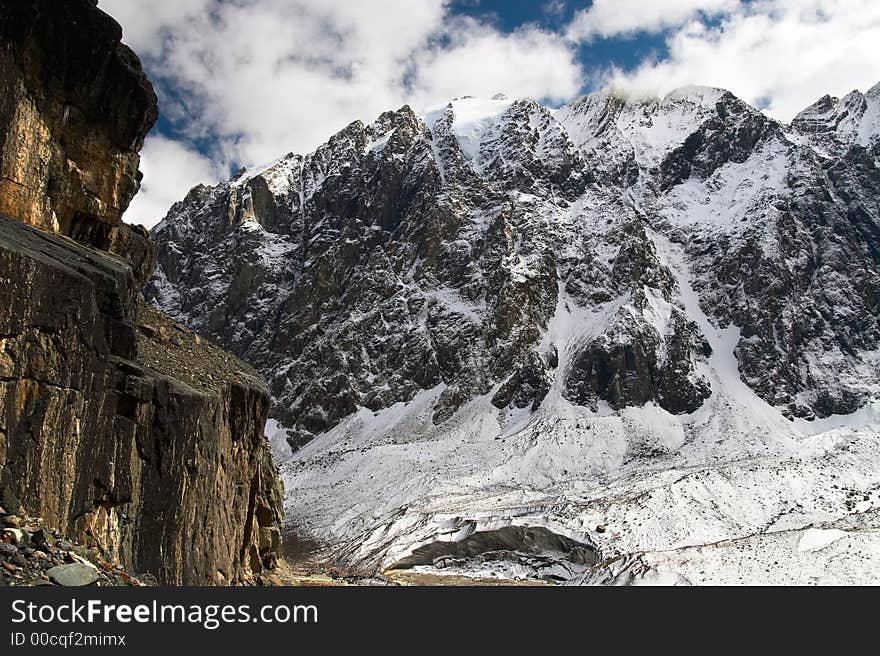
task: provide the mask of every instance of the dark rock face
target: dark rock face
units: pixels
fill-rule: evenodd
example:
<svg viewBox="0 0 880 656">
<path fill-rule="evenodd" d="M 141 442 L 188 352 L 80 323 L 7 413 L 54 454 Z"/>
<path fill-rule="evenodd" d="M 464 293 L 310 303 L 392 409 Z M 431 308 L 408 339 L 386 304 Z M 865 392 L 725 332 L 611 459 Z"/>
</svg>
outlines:
<svg viewBox="0 0 880 656">
<path fill-rule="evenodd" d="M 564 397 L 574 403 L 595 408 L 598 400 L 606 401 L 613 409 L 655 401 L 664 409 L 674 414 L 693 413 L 712 392 L 706 378 L 694 376 L 693 360 L 700 355 L 709 356 L 710 348 L 701 338 L 698 328 L 676 308 L 672 320 L 672 333 L 665 338 L 666 344 L 661 346 L 661 339 L 656 331 L 629 324 L 625 319 L 599 338 L 591 342 L 573 361 L 564 392 Z"/>
<path fill-rule="evenodd" d="M 877 285 L 880 272 L 877 238 L 880 214 L 877 159 L 864 145 L 877 142 L 878 125 L 871 126 L 868 109 L 876 106 L 877 87 L 864 96 L 856 91 L 840 101 L 824 98 L 793 120 L 792 128 L 805 143 L 797 146 L 781 136 L 777 125 L 764 130 L 751 166 L 785 170 L 776 188 L 757 189 L 737 227 L 713 234 L 704 229 L 686 244 L 703 304 L 721 325 L 732 323 L 742 328 L 736 352 L 742 378 L 763 398 L 789 415 L 809 418 L 851 413 L 875 395 L 876 365 L 869 356 L 880 340 L 878 329 Z"/>
<path fill-rule="evenodd" d="M 781 126 L 727 92 L 716 103 L 714 114 L 686 138 L 681 146 L 672 151 L 662 162 L 660 168 L 660 188 L 666 190 L 685 181 L 693 175 L 705 180 L 727 163 L 744 163 L 753 152 L 769 139 L 781 136 Z"/>
<path fill-rule="evenodd" d="M 507 408 L 529 409 L 536 410 L 549 392 L 553 379 L 551 373 L 558 365 L 555 353 L 543 354 L 532 352 L 526 362 L 515 370 L 508 380 L 503 383 L 492 398 L 492 403 L 500 409 Z"/>
<path fill-rule="evenodd" d="M 158 117 L 156 96 L 134 53 L 121 43 L 122 28 L 90 2 L 79 0 L 61 3 L 50 0 L 21 0 L 0 5 L 0 163 L 0 212 L 41 228 L 65 234 L 104 249 L 113 226 L 117 224 L 139 184 L 138 162 L 143 139 Z"/>
<path fill-rule="evenodd" d="M 605 401 L 614 409 L 654 402 L 673 414 L 694 412 L 710 394 L 710 385 L 704 376 L 696 372 L 697 365 L 712 352 L 699 329 L 674 300 L 675 282 L 668 268 L 660 262 L 653 244 L 639 220 L 621 228 L 622 244 L 612 261 L 611 276 L 618 294 L 629 294 L 630 303 L 619 309 L 600 334 L 590 340 L 575 354 L 565 381 L 563 396 L 573 403 L 597 408 L 597 401 Z"/>
<path fill-rule="evenodd" d="M 735 238 L 727 238 L 714 248 L 704 245 L 689 245 L 697 261 L 705 262 L 707 279 L 717 281 L 714 288 L 706 289 L 705 296 L 716 315 L 741 326 L 742 338 L 737 351 L 742 377 L 764 398 L 793 415 L 807 417 L 852 413 L 867 399 L 866 390 L 859 388 L 873 378 L 870 368 L 863 369 L 859 353 L 874 350 L 880 338 L 878 322 L 878 222 L 878 170 L 874 159 L 863 160 L 864 150 L 857 147 L 840 159 L 826 164 L 812 176 L 791 181 L 793 196 L 777 202 L 774 215 L 762 229 L 752 229 Z M 823 359 L 834 364 L 828 369 L 816 365 Z"/>
<path fill-rule="evenodd" d="M 121 28 L 86 0 L 58 3 L 33 0 L 0 5 L 0 86 L 0 209 L 12 216 L 0 215 L 0 500 L 7 509 L 40 516 L 49 527 L 87 544 L 129 571 L 146 572 L 163 584 L 222 584 L 255 582 L 274 566 L 280 550 L 281 486 L 263 432 L 269 404 L 268 390 L 253 370 L 145 304 L 139 291 L 156 266 L 156 251 L 145 230 L 118 222 L 138 186 L 138 151 L 157 114 L 156 99 L 135 55 L 119 43 Z"/>
<path fill-rule="evenodd" d="M 737 375 L 763 399 L 789 416 L 814 417 L 849 412 L 880 393 L 876 358 L 878 261 L 877 126 L 871 127 L 880 91 L 826 102 L 786 127 L 720 89 L 683 88 L 662 99 L 632 100 L 609 93 L 589 95 L 552 114 L 531 101 L 458 99 L 419 118 L 408 108 L 384 114 L 372 125 L 352 124 L 310 155 L 289 155 L 265 170 L 247 172 L 219 187 L 197 187 L 154 229 L 159 265 L 145 295 L 164 311 L 229 348 L 268 377 L 273 399 L 272 413 L 288 430 L 294 447 L 335 426 L 361 407 L 377 411 L 436 387 L 442 391 L 431 412 L 439 425 L 469 401 L 486 396 L 497 409 L 538 411 L 549 398 L 595 409 L 603 402 L 616 409 L 652 403 L 673 414 L 693 414 L 724 380 L 710 365 L 713 354 L 706 332 L 738 327 L 735 344 L 724 344 L 739 367 Z"/>
<path fill-rule="evenodd" d="M 148 232 L 141 226 L 136 226 L 120 223 L 111 232 L 111 236 L 107 251 L 120 257 L 127 261 L 131 267 L 139 289 L 143 288 L 152 275 L 156 265 L 156 249 L 154 244 L 150 241 Z"/>
<path fill-rule="evenodd" d="M 132 571 L 151 572 L 164 584 L 245 583 L 273 565 L 280 545 L 280 491 L 262 431 L 268 409 L 268 392 L 252 370 L 138 301 L 136 281 L 126 262 L 2 217 L 0 221 L 0 277 L 15 283 L 0 285 L 0 334 L 0 496 L 6 506 L 18 506 L 40 516 L 63 533 L 98 546 L 106 556 Z"/>
<path fill-rule="evenodd" d="M 874 282 L 879 278 L 874 240 L 880 214 L 875 198 L 880 87 L 865 93 L 853 92 L 841 100 L 825 98 L 806 110 L 786 128 L 722 91 L 708 97 L 703 89 L 675 93 L 657 105 L 634 105 L 615 98 L 616 117 L 613 121 L 589 99 L 574 104 L 562 120 L 579 132 L 575 141 L 599 156 L 598 146 L 640 165 L 642 181 L 622 185 L 633 194 L 652 227 L 682 245 L 701 306 L 717 326 L 738 325 L 741 335 L 735 351 L 741 377 L 758 395 L 790 416 L 810 418 L 849 413 L 877 394 L 877 363 L 870 357 L 878 342 Z M 662 147 L 640 151 L 646 135 L 659 142 L 671 132 L 677 135 Z M 616 164 L 606 173 L 597 174 L 612 181 Z M 651 135 L 653 127 L 667 134 Z"/>
</svg>

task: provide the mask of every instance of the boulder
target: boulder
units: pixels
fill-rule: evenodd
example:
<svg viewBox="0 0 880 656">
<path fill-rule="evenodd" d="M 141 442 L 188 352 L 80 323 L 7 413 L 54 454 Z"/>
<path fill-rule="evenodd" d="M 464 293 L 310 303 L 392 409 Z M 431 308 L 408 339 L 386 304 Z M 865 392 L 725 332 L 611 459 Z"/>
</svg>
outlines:
<svg viewBox="0 0 880 656">
<path fill-rule="evenodd" d="M 78 587 L 91 585 L 98 581 L 99 576 L 96 568 L 92 565 L 77 562 L 53 567 L 46 572 L 51 581 L 57 585 L 71 587 Z"/>
</svg>

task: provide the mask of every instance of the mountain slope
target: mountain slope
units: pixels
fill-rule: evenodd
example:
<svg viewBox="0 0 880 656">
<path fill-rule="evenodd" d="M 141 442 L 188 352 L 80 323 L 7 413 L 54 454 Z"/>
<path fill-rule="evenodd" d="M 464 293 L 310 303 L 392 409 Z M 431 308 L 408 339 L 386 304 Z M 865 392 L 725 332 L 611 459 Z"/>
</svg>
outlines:
<svg viewBox="0 0 880 656">
<path fill-rule="evenodd" d="M 407 106 L 368 125 L 355 122 L 308 156 L 288 155 L 267 168 L 244 172 L 225 186 L 195 188 L 154 231 L 161 263 L 146 293 L 160 308 L 229 348 L 258 368 L 270 381 L 278 436 L 303 449 L 284 455 L 293 527 L 323 543 L 334 560 L 370 571 L 393 564 L 479 568 L 489 560 L 507 574 L 583 580 L 588 561 L 646 550 L 722 541 L 773 530 L 785 515 L 791 530 L 847 514 L 845 490 L 870 497 L 880 468 L 869 455 L 876 433 L 880 195 L 875 91 L 820 101 L 787 126 L 774 121 L 723 90 L 689 86 L 660 99 L 633 99 L 602 91 L 553 112 L 529 100 L 463 98 L 416 116 Z"/>
</svg>

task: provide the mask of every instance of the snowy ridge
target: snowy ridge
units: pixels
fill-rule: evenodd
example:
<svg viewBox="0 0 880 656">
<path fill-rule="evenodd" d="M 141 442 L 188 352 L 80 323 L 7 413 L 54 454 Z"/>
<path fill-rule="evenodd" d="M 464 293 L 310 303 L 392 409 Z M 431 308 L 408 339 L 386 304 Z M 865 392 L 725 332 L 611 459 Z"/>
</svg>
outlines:
<svg viewBox="0 0 880 656">
<path fill-rule="evenodd" d="M 854 91 L 839 99 L 828 96 L 824 97 L 799 114 L 793 121 L 793 126 L 797 132 L 805 136 L 811 144 L 827 153 L 856 144 L 869 148 L 876 146 L 880 132 L 880 85 L 876 85 L 864 94 L 858 91 Z"/>
<path fill-rule="evenodd" d="M 709 87 L 689 86 L 674 91 L 661 99 L 638 99 L 631 101 L 614 91 L 602 92 L 588 96 L 559 110 L 555 116 L 565 127 L 577 146 L 588 155 L 597 159 L 609 154 L 613 157 L 631 153 L 640 167 L 648 169 L 656 167 L 671 150 L 681 145 L 698 126 L 715 114 L 714 107 L 726 92 Z"/>
<path fill-rule="evenodd" d="M 476 173 L 481 173 L 484 163 L 481 157 L 481 145 L 496 129 L 503 116 L 515 101 L 504 97 L 497 96 L 489 100 L 467 97 L 455 100 L 446 105 L 428 110 L 424 119 L 429 130 L 437 129 L 441 118 L 451 119 L 451 131 L 457 141 L 465 159 Z"/>
</svg>

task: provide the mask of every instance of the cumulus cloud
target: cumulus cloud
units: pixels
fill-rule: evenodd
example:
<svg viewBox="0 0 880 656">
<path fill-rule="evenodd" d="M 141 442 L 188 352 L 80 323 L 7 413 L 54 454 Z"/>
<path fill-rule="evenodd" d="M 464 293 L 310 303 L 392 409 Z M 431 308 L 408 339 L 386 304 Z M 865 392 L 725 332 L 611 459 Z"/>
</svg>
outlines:
<svg viewBox="0 0 880 656">
<path fill-rule="evenodd" d="M 409 103 L 417 110 L 463 95 L 491 95 L 500 91 L 512 95 L 561 100 L 576 94 L 584 80 L 574 47 L 557 36 L 530 26 L 506 35 L 488 24 L 450 16 L 446 0 L 372 0 L 366 3 L 343 0 L 177 0 L 168 3 L 151 0 L 102 0 L 100 6 L 122 23 L 125 41 L 140 54 L 159 94 L 163 114 L 180 131 L 182 139 L 209 141 L 212 159 L 228 167 L 232 163 L 250 165 L 271 161 L 287 151 L 308 152 L 355 119 L 371 121 L 384 111 Z M 157 194 L 157 174 L 145 168 L 144 197 Z M 138 203 L 136 210 L 162 204 L 152 199 Z"/>
<path fill-rule="evenodd" d="M 575 40 L 589 40 L 597 36 L 606 38 L 618 35 L 629 35 L 639 32 L 655 32 L 681 25 L 699 15 L 714 16 L 730 11 L 740 6 L 739 0 L 653 0 L 649 2 L 642 0 L 594 0 L 590 7 L 577 13 L 568 28 L 568 37 Z"/>
<path fill-rule="evenodd" d="M 141 190 L 134 198 L 126 213 L 126 222 L 151 226 L 160 221 L 174 202 L 181 200 L 190 189 L 200 183 L 214 184 L 225 176 L 226 172 L 223 168 L 204 156 L 188 148 L 180 142 L 160 136 L 151 136 L 146 141 L 142 151 L 140 168 L 144 175 Z"/>
<path fill-rule="evenodd" d="M 532 97 L 557 103 L 569 99 L 578 93 L 583 83 L 583 75 L 568 46 L 557 34 L 530 28 L 503 35 L 470 19 L 458 21 L 445 46 L 421 51 L 414 58 L 414 75 L 410 85 L 409 95 L 415 106 L 422 107 L 463 95 L 489 96 L 502 92 L 512 97 Z"/>
<path fill-rule="evenodd" d="M 798 112 L 826 93 L 839 96 L 855 89 L 866 90 L 880 79 L 880 5 L 874 0 L 757 0 L 740 7 L 713 26 L 694 20 L 671 33 L 667 41 L 669 56 L 661 61 L 648 61 L 629 73 L 614 69 L 607 81 L 625 89 L 664 93 L 678 86 L 695 83 L 723 87 L 782 121 L 788 121 Z"/>
</svg>

